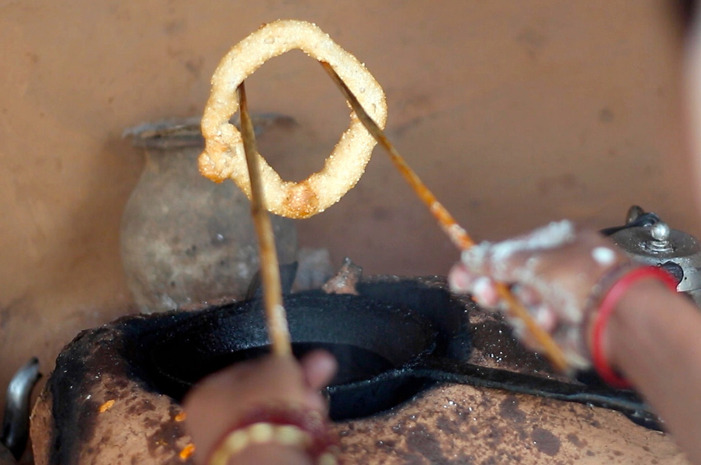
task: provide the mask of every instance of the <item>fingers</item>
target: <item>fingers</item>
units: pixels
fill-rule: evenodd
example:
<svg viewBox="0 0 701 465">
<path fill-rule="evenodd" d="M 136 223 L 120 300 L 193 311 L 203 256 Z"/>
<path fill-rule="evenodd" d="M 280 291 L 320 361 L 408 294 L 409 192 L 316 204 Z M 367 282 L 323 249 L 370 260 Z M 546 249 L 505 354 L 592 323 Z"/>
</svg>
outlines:
<svg viewBox="0 0 701 465">
<path fill-rule="evenodd" d="M 460 262 L 452 267 L 448 275 L 448 282 L 451 290 L 457 293 L 468 293 L 472 292 L 473 283 L 477 276 L 467 269 L 464 263 Z"/>
<path fill-rule="evenodd" d="M 501 307 L 502 302 L 497 289 L 497 285 L 495 281 L 485 276 L 477 276 L 470 272 L 462 262 L 452 268 L 448 277 L 450 287 L 454 292 L 469 293 L 477 304 L 485 308 L 496 309 Z M 511 289 L 514 295 L 529 311 L 535 320 L 544 330 L 551 332 L 555 329 L 558 323 L 557 313 L 543 301 L 543 296 L 533 288 L 525 285 L 516 285 Z M 527 336 L 523 331 L 522 325 L 517 321 L 509 320 L 516 330 L 517 337 Z M 532 348 L 538 348 L 533 343 Z"/>
<path fill-rule="evenodd" d="M 530 308 L 529 311 L 533 316 L 537 324 L 547 332 L 549 333 L 553 332 L 556 328 L 558 323 L 558 318 L 556 312 L 549 306 L 545 304 L 540 304 L 534 308 Z"/>
<path fill-rule="evenodd" d="M 334 357 L 328 352 L 321 350 L 316 350 L 305 355 L 300 362 L 307 386 L 315 391 L 327 386 L 331 381 L 337 370 L 337 363 Z"/>
<path fill-rule="evenodd" d="M 496 287 L 496 283 L 489 277 L 477 275 L 470 271 L 464 263 L 458 263 L 450 271 L 448 277 L 449 285 L 452 291 L 460 293 L 469 293 L 478 304 L 484 307 L 490 308 L 494 308 L 498 306 L 500 298 Z"/>
<path fill-rule="evenodd" d="M 337 363 L 335 358 L 328 352 L 321 350 L 315 350 L 304 356 L 300 362 L 301 368 L 307 389 L 305 395 L 305 403 L 311 409 L 323 412 L 327 412 L 328 408 L 327 398 L 323 396 L 320 391 L 330 383 L 337 370 Z"/>
<path fill-rule="evenodd" d="M 461 256 L 461 260 L 472 273 L 479 275 L 485 275 L 503 282 L 514 282 L 523 277 L 521 271 L 524 266 L 528 266 L 528 261 L 537 254 L 558 249 L 577 240 L 575 226 L 569 220 L 550 223 L 527 234 L 495 244 L 485 242 L 464 251 Z"/>
</svg>

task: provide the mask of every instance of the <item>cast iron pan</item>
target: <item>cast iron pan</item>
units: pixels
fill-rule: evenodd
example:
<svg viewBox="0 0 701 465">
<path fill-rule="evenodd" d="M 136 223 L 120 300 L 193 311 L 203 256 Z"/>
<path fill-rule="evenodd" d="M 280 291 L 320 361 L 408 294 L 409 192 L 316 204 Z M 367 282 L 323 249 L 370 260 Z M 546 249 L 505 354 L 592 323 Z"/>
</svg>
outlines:
<svg viewBox="0 0 701 465">
<path fill-rule="evenodd" d="M 300 357 L 310 350 L 321 348 L 330 351 L 339 361 L 339 370 L 329 388 L 331 416 L 335 419 L 345 419 L 364 416 L 386 409 L 410 397 L 425 387 L 430 380 L 426 378 L 397 376 L 380 381 L 377 377 L 398 367 L 412 366 L 419 360 L 436 350 L 437 333 L 429 321 L 407 308 L 398 308 L 363 297 L 350 295 L 328 295 L 318 292 L 286 295 L 285 302 L 295 355 Z M 261 301 L 253 300 L 240 304 L 234 304 L 197 313 L 190 318 L 142 338 L 141 343 L 148 351 L 153 381 L 159 389 L 178 399 L 196 382 L 205 376 L 233 363 L 262 355 L 268 351 L 268 338 Z"/>
<path fill-rule="evenodd" d="M 588 385 L 558 381 L 538 376 L 468 364 L 469 344 L 461 324 L 444 325 L 453 318 L 450 307 L 415 310 L 395 302 L 391 304 L 364 296 L 328 295 L 317 291 L 284 296 L 295 355 L 300 356 L 312 349 L 322 348 L 331 352 L 339 361 L 339 372 L 328 388 L 331 418 L 337 421 L 363 417 L 380 412 L 399 404 L 437 382 L 453 382 L 496 388 L 601 406 L 621 411 L 637 422 L 649 427 L 657 427 L 657 419 L 632 392 L 613 390 L 598 384 Z M 202 311 L 140 338 L 140 345 L 146 352 L 152 380 L 159 390 L 179 400 L 193 384 L 208 374 L 235 362 L 255 357 L 267 352 L 268 340 L 260 299 Z M 433 305 L 434 297 L 415 299 L 415 304 Z M 409 294 L 405 293 L 394 297 L 405 302 Z M 444 326 L 437 329 L 434 318 Z"/>
</svg>

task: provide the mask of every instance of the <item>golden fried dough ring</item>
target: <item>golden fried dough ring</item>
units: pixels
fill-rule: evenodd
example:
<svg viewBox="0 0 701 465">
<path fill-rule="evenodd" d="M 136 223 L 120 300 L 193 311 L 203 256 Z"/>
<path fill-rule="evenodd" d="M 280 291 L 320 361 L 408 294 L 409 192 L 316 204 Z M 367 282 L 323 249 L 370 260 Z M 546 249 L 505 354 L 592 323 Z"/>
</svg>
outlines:
<svg viewBox="0 0 701 465">
<path fill-rule="evenodd" d="M 231 177 L 250 199 L 251 191 L 241 134 L 229 121 L 239 107 L 236 90 L 243 81 L 268 60 L 294 49 L 300 49 L 318 61 L 327 62 L 346 83 L 380 127 L 384 127 L 387 111 L 384 92 L 374 78 L 358 60 L 339 46 L 326 34 L 314 24 L 293 20 L 279 20 L 263 26 L 231 49 L 221 61 L 212 78 L 212 90 L 203 115 L 202 131 L 206 141 L 205 151 L 201 155 L 199 161 L 200 172 L 211 180 L 219 182 Z M 266 208 L 273 213 L 290 218 L 306 218 L 323 211 L 335 203 L 358 182 L 364 171 L 376 142 L 352 112 L 351 122 L 325 163 L 324 168 L 298 183 L 283 181 L 262 156 L 258 154 Z"/>
</svg>

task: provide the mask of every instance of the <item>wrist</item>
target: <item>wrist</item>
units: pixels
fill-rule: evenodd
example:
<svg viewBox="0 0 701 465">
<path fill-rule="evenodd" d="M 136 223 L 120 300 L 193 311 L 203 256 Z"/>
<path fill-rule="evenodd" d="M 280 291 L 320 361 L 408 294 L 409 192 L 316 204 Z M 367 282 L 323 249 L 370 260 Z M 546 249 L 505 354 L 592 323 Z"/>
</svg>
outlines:
<svg viewBox="0 0 701 465">
<path fill-rule="evenodd" d="M 264 443 L 262 444 L 255 444 L 246 448 L 239 453 L 230 457 L 226 465 L 257 465 L 269 463 L 276 463 L 290 465 L 314 465 L 315 463 L 309 455 L 303 450 L 298 447 L 282 445 L 274 443 Z"/>
<path fill-rule="evenodd" d="M 622 367 L 625 363 L 624 351 L 628 345 L 624 343 L 624 338 L 631 339 L 630 321 L 647 318 L 647 315 L 659 314 L 666 309 L 670 291 L 668 286 L 655 279 L 643 279 L 631 285 L 627 293 L 622 297 L 611 316 L 602 343 L 605 355 L 612 367 Z"/>
<path fill-rule="evenodd" d="M 324 417 L 317 411 L 288 408 L 267 407 L 253 410 L 229 428 L 221 437 L 209 453 L 208 465 L 226 465 L 236 460 L 246 463 L 248 459 L 252 463 L 260 463 L 263 454 L 280 455 L 293 449 L 294 455 L 285 457 L 296 457 L 296 463 L 309 463 L 323 465 L 332 465 L 337 463 L 335 456 L 337 447 L 335 439 L 329 431 Z"/>
<path fill-rule="evenodd" d="M 637 312 L 645 309 L 647 302 L 647 293 L 651 289 L 668 293 L 669 290 L 676 291 L 676 282 L 668 273 L 657 267 L 645 266 L 631 269 L 619 274 L 611 284 L 606 286 L 599 300 L 598 306 L 592 319 L 589 341 L 589 347 L 593 366 L 601 378 L 613 387 L 622 388 L 630 387 L 628 381 L 620 375 L 617 369 L 620 368 L 617 345 L 626 335 L 619 329 L 625 326 L 620 324 L 622 319 L 630 317 L 635 318 Z"/>
</svg>

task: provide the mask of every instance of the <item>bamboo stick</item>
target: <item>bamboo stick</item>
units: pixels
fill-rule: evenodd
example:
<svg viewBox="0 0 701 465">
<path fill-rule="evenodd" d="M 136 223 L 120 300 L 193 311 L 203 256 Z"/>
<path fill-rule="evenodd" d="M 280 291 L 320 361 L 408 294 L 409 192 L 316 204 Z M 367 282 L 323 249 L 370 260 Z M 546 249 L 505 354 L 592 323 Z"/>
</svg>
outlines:
<svg viewBox="0 0 701 465">
<path fill-rule="evenodd" d="M 283 305 L 279 265 L 273 231 L 269 215 L 265 203 L 258 161 L 258 156 L 253 125 L 248 111 L 244 82 L 238 88 L 240 104 L 241 131 L 251 187 L 251 211 L 258 239 L 264 304 L 267 326 L 273 354 L 280 356 L 291 356 L 292 352 L 288 325 L 285 309 Z"/>
<path fill-rule="evenodd" d="M 386 136 L 384 132 L 366 112 L 356 97 L 328 63 L 320 62 L 323 67 L 342 92 L 356 115 L 368 131 L 387 152 L 395 166 L 437 220 L 441 227 L 458 249 L 465 250 L 473 246 L 474 242 L 464 229 L 458 224 L 450 213 L 438 200 L 406 162 Z M 508 304 L 511 315 L 523 321 L 526 328 L 543 349 L 544 354 L 558 371 L 564 372 L 568 370 L 569 365 L 561 348 L 556 344 L 551 335 L 538 325 L 524 307 L 513 295 L 505 284 L 498 283 L 497 290 L 501 298 Z"/>
</svg>

